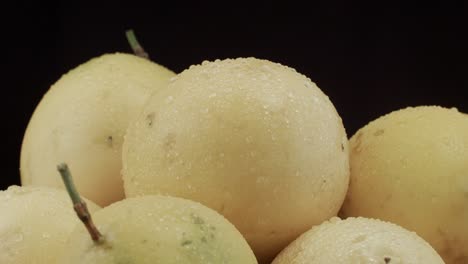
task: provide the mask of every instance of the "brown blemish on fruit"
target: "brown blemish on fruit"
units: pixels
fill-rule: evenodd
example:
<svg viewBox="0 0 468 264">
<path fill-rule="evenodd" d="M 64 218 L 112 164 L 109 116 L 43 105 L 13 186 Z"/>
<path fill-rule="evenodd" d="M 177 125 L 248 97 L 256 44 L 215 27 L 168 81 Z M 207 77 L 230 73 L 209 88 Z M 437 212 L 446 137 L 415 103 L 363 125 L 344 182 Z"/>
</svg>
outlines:
<svg viewBox="0 0 468 264">
<path fill-rule="evenodd" d="M 383 134 L 384 134 L 384 130 L 382 129 L 377 129 L 379 130 L 375 131 L 373 135 L 375 136 L 379 136 Z"/>
<path fill-rule="evenodd" d="M 148 127 L 152 127 L 153 126 L 154 116 L 155 118 L 155 114 L 156 113 L 152 112 L 150 113 L 146 116 L 146 120 Z"/>
<path fill-rule="evenodd" d="M 192 242 L 191 240 L 185 240 L 183 241 L 182 241 L 181 245 L 184 246 L 190 245 Z"/>
<path fill-rule="evenodd" d="M 224 213 L 225 208 L 225 204 L 223 203 L 222 203 L 220 208 L 220 212 L 223 213 Z"/>
<path fill-rule="evenodd" d="M 391 262 L 391 258 L 389 257 L 385 257 L 384 260 L 386 264 L 390 263 Z"/>
<path fill-rule="evenodd" d="M 113 146 L 113 138 L 111 135 L 106 138 L 106 143 L 108 147 L 112 148 Z"/>
</svg>

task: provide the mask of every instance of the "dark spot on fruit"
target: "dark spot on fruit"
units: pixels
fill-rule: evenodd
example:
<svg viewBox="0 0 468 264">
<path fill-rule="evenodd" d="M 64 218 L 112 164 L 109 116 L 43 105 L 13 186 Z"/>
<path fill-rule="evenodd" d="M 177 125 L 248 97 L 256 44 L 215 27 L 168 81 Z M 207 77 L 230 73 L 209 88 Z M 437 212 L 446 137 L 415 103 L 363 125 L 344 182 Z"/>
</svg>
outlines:
<svg viewBox="0 0 468 264">
<path fill-rule="evenodd" d="M 194 224 L 202 225 L 206 222 L 199 216 L 194 214 L 191 215 L 192 219 L 192 220 Z"/>
<path fill-rule="evenodd" d="M 145 239 L 144 239 L 140 242 L 143 244 L 147 243 L 148 241 Z"/>
<path fill-rule="evenodd" d="M 153 112 L 151 113 L 146 116 L 146 120 L 148 127 L 152 127 L 155 115 L 155 113 Z"/>
<path fill-rule="evenodd" d="M 201 242 L 206 243 L 207 243 L 207 241 L 206 237 L 203 236 L 201 239 Z"/>
<path fill-rule="evenodd" d="M 385 257 L 384 260 L 386 264 L 390 263 L 391 262 L 391 258 L 389 257 Z"/>
<path fill-rule="evenodd" d="M 344 145 L 345 144 L 341 143 L 341 151 L 344 152 L 345 148 L 344 149 Z"/>
<path fill-rule="evenodd" d="M 185 240 L 183 241 L 182 241 L 181 245 L 184 246 L 190 245 L 192 242 L 191 240 Z"/>
<path fill-rule="evenodd" d="M 377 129 L 379 130 L 375 131 L 373 135 L 375 136 L 379 136 L 383 134 L 384 134 L 384 130 L 382 129 Z"/>
<path fill-rule="evenodd" d="M 113 146 L 113 138 L 112 136 L 108 136 L 106 139 L 106 143 L 111 149 Z"/>
</svg>

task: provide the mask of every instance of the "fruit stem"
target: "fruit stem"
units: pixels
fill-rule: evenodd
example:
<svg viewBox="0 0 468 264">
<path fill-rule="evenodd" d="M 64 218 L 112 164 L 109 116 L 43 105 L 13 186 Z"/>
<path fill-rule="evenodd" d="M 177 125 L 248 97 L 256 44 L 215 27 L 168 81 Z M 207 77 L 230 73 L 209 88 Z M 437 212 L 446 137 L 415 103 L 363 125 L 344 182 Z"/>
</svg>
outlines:
<svg viewBox="0 0 468 264">
<path fill-rule="evenodd" d="M 67 163 L 62 163 L 57 166 L 57 168 L 60 173 L 65 186 L 70 197 L 73 203 L 74 210 L 79 218 L 83 223 L 91 236 L 92 240 L 96 243 L 100 243 L 103 241 L 103 237 L 94 224 L 92 220 L 86 204 L 84 200 L 82 200 L 75 186 L 69 169 Z"/>
<path fill-rule="evenodd" d="M 133 30 L 134 29 L 128 29 L 130 30 L 126 30 L 126 37 L 135 55 L 147 59 L 149 59 L 149 56 L 143 48 L 139 43 L 137 39 Z"/>
</svg>

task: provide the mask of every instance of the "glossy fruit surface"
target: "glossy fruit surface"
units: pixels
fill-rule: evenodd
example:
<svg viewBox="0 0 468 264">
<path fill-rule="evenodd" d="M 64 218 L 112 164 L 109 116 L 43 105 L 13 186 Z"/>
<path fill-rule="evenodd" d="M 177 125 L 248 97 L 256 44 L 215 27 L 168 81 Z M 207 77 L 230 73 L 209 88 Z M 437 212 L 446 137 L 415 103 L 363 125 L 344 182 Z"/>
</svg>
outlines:
<svg viewBox="0 0 468 264">
<path fill-rule="evenodd" d="M 214 211 L 198 203 L 180 198 L 161 196 L 146 196 L 122 200 L 107 207 L 93 215 L 94 222 L 104 237 L 105 243 L 96 245 L 91 239 L 84 226 L 78 226 L 68 240 L 67 249 L 60 263 L 79 264 L 83 263 L 92 264 L 105 264 L 124 263 L 147 264 L 159 263 L 170 264 L 206 264 L 210 263 L 253 264 L 257 263 L 252 251 L 237 229 L 223 217 Z"/>
<path fill-rule="evenodd" d="M 63 184 L 57 175 L 56 164 L 67 162 L 73 171 L 75 182 L 82 195 L 103 206 L 124 198 L 124 194 L 121 176 L 121 151 L 124 135 L 130 120 L 136 117 L 151 92 L 163 88 L 174 73 L 159 65 L 133 55 L 116 53 L 95 58 L 79 66 L 61 77 L 44 96 L 35 110 L 28 125 L 22 144 L 20 169 L 22 185 L 42 185 L 63 188 Z"/>
<path fill-rule="evenodd" d="M 0 191 L 0 263 L 23 264 L 31 264 L 56 263 L 58 253 L 67 250 L 65 243 L 76 224 L 80 224 L 68 195 L 65 191 L 48 187 L 36 187 L 30 186 L 24 187 L 14 186 L 10 186 L 6 191 Z M 96 212 L 100 207 L 87 200 L 88 209 L 92 212 Z"/>
<path fill-rule="evenodd" d="M 444 264 L 443 260 L 429 244 L 414 233 L 394 224 L 373 219 L 361 218 L 349 218 L 345 220 L 334 218 L 319 225 L 306 232 L 282 251 L 272 264 L 327 264 L 331 263 L 338 264 L 362 263 L 369 264 L 403 264 L 401 263 L 414 264 L 422 263 L 429 264 Z"/>
<path fill-rule="evenodd" d="M 240 58 L 207 62 L 192 66 L 173 79 L 167 89 L 151 96 L 138 119 L 129 126 L 123 149 L 123 171 L 125 192 L 128 197 L 149 194 L 165 194 L 192 199 L 210 207 L 222 214 L 238 228 L 253 248 L 260 262 L 268 262 L 286 245 L 304 231 L 336 214 L 345 196 L 349 178 L 348 142 L 342 122 L 331 101 L 310 79 L 290 68 L 277 63 L 253 58 Z"/>
<path fill-rule="evenodd" d="M 468 192 L 468 116 L 455 110 L 434 106 L 421 106 L 398 110 L 373 121 L 358 131 L 350 140 L 350 148 L 351 180 L 348 194 L 342 210 L 343 216 L 362 216 L 383 219 L 397 224 L 416 232 L 433 246 L 444 259 L 446 263 L 468 263 Z"/>
</svg>

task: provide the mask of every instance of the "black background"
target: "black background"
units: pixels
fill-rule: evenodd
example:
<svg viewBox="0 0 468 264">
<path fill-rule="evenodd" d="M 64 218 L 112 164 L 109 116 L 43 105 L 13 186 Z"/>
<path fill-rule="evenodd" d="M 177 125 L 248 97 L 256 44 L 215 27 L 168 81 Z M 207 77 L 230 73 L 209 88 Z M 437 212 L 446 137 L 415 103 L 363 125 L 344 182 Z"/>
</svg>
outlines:
<svg viewBox="0 0 468 264">
<path fill-rule="evenodd" d="M 133 28 L 152 60 L 177 72 L 206 60 L 251 56 L 267 59 L 290 66 L 311 78 L 331 99 L 341 116 L 350 137 L 357 129 L 381 115 L 407 106 L 426 105 L 438 105 L 457 108 L 468 113 L 466 72 L 467 68 L 467 11 L 465 1 L 427 1 L 423 4 L 401 4 L 394 1 L 376 1 L 372 4 L 353 1 L 335 1 L 317 2 L 309 1 L 307 5 L 286 1 L 276 3 L 269 1 L 222 1 L 214 2 L 198 1 L 191 3 L 154 1 L 150 4 L 134 1 L 108 3 L 75 1 L 66 2 L 16 1 L 13 7 L 3 7 L 2 40 L 4 54 L 2 75 L 3 81 L 1 110 L 3 114 L 1 154 L 4 158 L 0 180 L 0 190 L 12 184 L 19 184 L 19 156 L 22 138 L 31 114 L 45 92 L 62 74 L 93 57 L 112 52 L 131 52 L 124 35 L 126 29 Z"/>
</svg>

